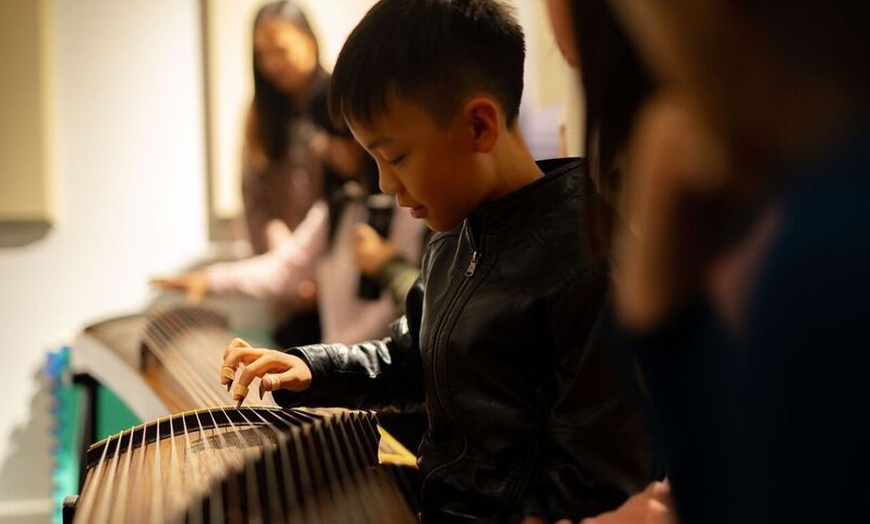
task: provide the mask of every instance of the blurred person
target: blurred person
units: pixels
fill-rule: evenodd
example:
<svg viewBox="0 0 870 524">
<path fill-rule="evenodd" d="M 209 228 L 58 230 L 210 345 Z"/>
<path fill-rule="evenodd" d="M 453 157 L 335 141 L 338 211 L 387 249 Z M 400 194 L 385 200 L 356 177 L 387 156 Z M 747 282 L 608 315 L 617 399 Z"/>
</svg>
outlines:
<svg viewBox="0 0 870 524">
<path fill-rule="evenodd" d="M 388 293 L 380 293 L 376 301 L 358 297 L 359 272 L 354 263 L 353 252 L 354 225 L 365 220 L 365 202 L 368 195 L 377 189 L 377 168 L 346 130 L 334 126 L 328 115 L 326 100 L 328 84 L 321 84 L 310 96 L 308 115 L 320 128 L 313 140 L 312 146 L 329 168 L 325 196 L 312 206 L 303 222 L 273 250 L 249 259 L 210 265 L 202 270 L 171 278 L 157 279 L 156 284 L 190 293 L 194 301 L 206 294 L 222 294 L 239 293 L 264 299 L 285 298 L 290 299 L 306 293 L 301 289 L 310 281 L 316 287 L 323 329 L 322 340 L 328 342 L 352 342 L 362 338 L 372 338 L 387 335 L 389 323 L 399 316 Z M 418 263 L 421 251 L 422 227 L 406 213 L 392 213 L 389 238 L 397 253 L 412 263 Z"/>
<path fill-rule="evenodd" d="M 671 495 L 683 524 L 859 522 L 867 519 L 870 458 L 863 429 L 870 424 L 865 383 L 870 367 L 864 315 L 870 287 L 865 271 L 870 265 L 870 98 L 870 71 L 860 50 L 868 48 L 868 3 L 847 1 L 611 0 L 646 61 L 667 89 L 645 112 L 638 126 L 626 186 L 626 212 L 638 235 L 621 237 L 616 274 L 616 306 L 625 341 L 639 356 L 665 439 Z"/>
<path fill-rule="evenodd" d="M 263 5 L 255 16 L 252 30 L 254 95 L 247 115 L 243 155 L 242 191 L 248 236 L 255 254 L 265 253 L 300 224 L 311 205 L 322 195 L 323 163 L 309 145 L 314 128 L 305 113 L 312 90 L 327 81 L 328 75 L 320 65 L 318 42 L 304 13 L 293 2 L 282 0 Z"/>
<path fill-rule="evenodd" d="M 327 81 L 328 76 L 320 64 L 318 41 L 306 16 L 295 3 L 285 0 L 264 3 L 256 12 L 251 29 L 252 51 L 253 96 L 246 117 L 241 163 L 242 167 L 241 188 L 245 229 L 253 255 L 261 254 L 279 246 L 302 221 L 314 202 L 323 195 L 324 165 L 310 145 L 315 128 L 304 113 L 312 90 Z M 272 338 L 279 344 L 310 343 L 321 339 L 321 329 L 316 302 L 316 288 L 312 280 L 300 285 L 297 296 L 274 297 L 268 300 L 272 315 Z M 204 289 L 195 286 L 190 288 L 190 298 L 194 303 L 201 299 Z"/>
</svg>

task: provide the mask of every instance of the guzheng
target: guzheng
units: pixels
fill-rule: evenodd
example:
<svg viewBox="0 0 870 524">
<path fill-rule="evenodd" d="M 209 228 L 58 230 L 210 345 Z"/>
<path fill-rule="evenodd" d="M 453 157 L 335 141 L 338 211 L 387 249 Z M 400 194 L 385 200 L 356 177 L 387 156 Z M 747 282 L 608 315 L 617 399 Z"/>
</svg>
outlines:
<svg viewBox="0 0 870 524">
<path fill-rule="evenodd" d="M 111 389 L 143 421 L 156 419 L 172 414 L 213 406 L 227 406 L 234 403 L 230 394 L 219 380 L 223 349 L 234 337 L 225 315 L 208 308 L 187 306 L 170 303 L 153 308 L 145 313 L 115 317 L 86 327 L 76 340 L 71 355 L 71 366 L 76 373 L 87 373 Z M 381 462 L 416 467 L 416 457 L 383 429 L 380 451 Z M 256 406 L 276 406 L 268 391 L 261 402 L 254 393 L 249 395 L 244 404 Z M 251 387 L 252 393 L 258 390 L 256 380 Z"/>
<path fill-rule="evenodd" d="M 180 522 L 203 523 L 219 522 L 382 523 L 409 523 L 417 521 L 385 469 L 379 468 L 377 453 L 378 432 L 373 413 L 350 410 L 254 408 L 210 408 L 176 415 L 133 428 L 92 445 L 87 453 L 88 475 L 76 505 L 73 522 Z"/>
<path fill-rule="evenodd" d="M 405 475 L 397 472 L 397 466 L 415 466 L 415 457 L 378 425 L 374 413 L 336 409 L 309 409 L 285 410 L 276 407 L 268 392 L 261 402 L 253 393 L 237 411 L 229 392 L 218 382 L 223 349 L 233 337 L 225 316 L 211 309 L 175 305 L 155 308 L 145 313 L 113 318 L 86 328 L 74 345 L 71 356 L 73 371 L 88 373 L 114 391 L 146 423 L 89 446 L 81 495 L 66 510 L 75 514 L 75 522 L 395 522 L 416 521 L 408 503 L 414 503 Z M 256 381 L 250 391 L 257 391 Z"/>
</svg>

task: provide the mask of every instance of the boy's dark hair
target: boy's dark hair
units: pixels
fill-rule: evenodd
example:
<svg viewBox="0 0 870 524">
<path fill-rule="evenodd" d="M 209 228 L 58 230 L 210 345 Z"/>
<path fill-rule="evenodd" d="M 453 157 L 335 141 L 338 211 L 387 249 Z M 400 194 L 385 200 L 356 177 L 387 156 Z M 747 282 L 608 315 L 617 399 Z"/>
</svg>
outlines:
<svg viewBox="0 0 870 524">
<path fill-rule="evenodd" d="M 349 36 L 338 57 L 333 73 L 329 102 L 330 111 L 334 119 L 345 122 L 356 121 L 369 126 L 376 116 L 386 111 L 388 96 L 392 93 L 418 104 L 439 124 L 445 124 L 471 94 L 483 92 L 495 97 L 502 107 L 508 126 L 516 119 L 522 94 L 525 47 L 523 32 L 514 15 L 513 9 L 498 0 L 382 0 L 373 6 Z"/>
</svg>

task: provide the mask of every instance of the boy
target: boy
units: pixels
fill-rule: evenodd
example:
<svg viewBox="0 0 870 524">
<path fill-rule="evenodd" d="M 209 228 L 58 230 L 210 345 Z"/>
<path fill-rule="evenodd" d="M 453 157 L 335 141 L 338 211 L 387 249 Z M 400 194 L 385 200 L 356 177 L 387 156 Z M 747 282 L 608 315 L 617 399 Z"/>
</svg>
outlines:
<svg viewBox="0 0 870 524">
<path fill-rule="evenodd" d="M 255 376 L 281 405 L 341 405 L 360 408 L 426 402 L 430 425 L 419 448 L 423 517 L 426 522 L 503 521 L 525 516 L 578 519 L 618 505 L 625 497 L 645 485 L 651 474 L 643 425 L 623 391 L 617 366 L 599 340 L 601 313 L 607 285 L 604 264 L 585 258 L 582 218 L 596 197 L 578 161 L 562 160 L 535 164 L 519 131 L 517 117 L 522 88 L 524 48 L 523 32 L 507 8 L 493 0 L 382 0 L 371 9 L 350 36 L 336 60 L 329 103 L 379 165 L 380 187 L 436 232 L 425 253 L 420 280 L 407 296 L 405 317 L 394 323 L 392 338 L 353 345 L 314 345 L 281 352 L 251 348 L 238 339 L 225 351 L 225 367 L 244 365 L 235 396 L 239 400 Z"/>
</svg>

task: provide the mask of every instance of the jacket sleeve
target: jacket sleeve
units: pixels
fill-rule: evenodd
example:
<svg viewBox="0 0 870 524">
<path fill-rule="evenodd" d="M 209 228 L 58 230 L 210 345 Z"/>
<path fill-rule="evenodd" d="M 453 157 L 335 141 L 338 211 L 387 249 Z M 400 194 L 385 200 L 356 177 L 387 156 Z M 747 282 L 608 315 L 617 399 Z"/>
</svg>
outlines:
<svg viewBox="0 0 870 524">
<path fill-rule="evenodd" d="M 577 520 L 613 509 L 652 480 L 653 468 L 650 433 L 636 401 L 638 394 L 636 382 L 629 383 L 626 377 L 634 377 L 633 372 L 625 373 L 618 359 L 605 344 L 606 334 L 605 323 L 606 276 L 589 271 L 561 294 L 551 311 L 550 330 L 555 372 L 545 395 L 549 400 L 546 435 L 538 451 L 540 468 L 534 472 L 527 498 L 521 502 L 522 515 L 536 515 L 555 520 L 566 518 Z"/>
<path fill-rule="evenodd" d="M 283 390 L 275 391 L 274 398 L 283 407 L 307 406 L 312 407 L 345 407 L 355 409 L 372 409 L 391 406 L 408 410 L 424 401 L 423 377 L 419 346 L 419 333 L 422 309 L 423 288 L 419 279 L 409 292 L 406 301 L 406 314 L 391 325 L 391 336 L 384 339 L 367 341 L 351 345 L 339 344 L 319 344 L 290 348 L 286 351 L 305 360 L 312 372 L 312 382 L 310 388 L 301 394 Z"/>
</svg>

